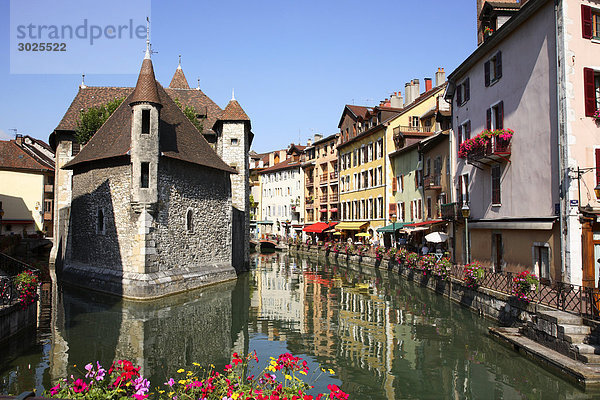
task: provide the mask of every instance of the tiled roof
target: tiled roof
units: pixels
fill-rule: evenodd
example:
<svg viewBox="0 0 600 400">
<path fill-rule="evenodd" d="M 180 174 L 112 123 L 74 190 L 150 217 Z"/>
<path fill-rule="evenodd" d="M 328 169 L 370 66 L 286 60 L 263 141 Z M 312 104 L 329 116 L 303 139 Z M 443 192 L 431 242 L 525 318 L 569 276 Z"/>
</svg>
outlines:
<svg viewBox="0 0 600 400">
<path fill-rule="evenodd" d="M 190 89 L 189 85 L 181 67 L 179 65 L 175 72 L 169 85 L 169 88 Z"/>
<path fill-rule="evenodd" d="M 281 162 L 263 170 L 258 173 L 262 174 L 277 171 L 282 170 L 301 167 L 301 163 L 298 161 L 292 161 L 292 158 L 287 158 L 287 159 Z"/>
<path fill-rule="evenodd" d="M 220 118 L 218 119 L 225 121 L 250 121 L 250 119 L 244 111 L 238 102 L 233 98 L 227 105 Z"/>
<path fill-rule="evenodd" d="M 203 127 L 203 133 L 214 133 L 212 128 L 223 112 L 221 108 L 208 97 L 202 90 L 198 89 L 163 88 L 173 100 L 178 99 L 184 107 L 189 106 L 194 108 L 199 115 L 206 115 L 206 119 L 201 120 Z"/>
<path fill-rule="evenodd" d="M 188 119 L 162 86 L 156 82 L 157 88 L 158 102 L 163 106 L 160 113 L 159 130 L 160 141 L 159 148 L 161 156 L 168 157 L 233 173 L 235 171 L 222 161 L 203 136 Z M 64 167 L 71 168 L 76 165 L 89 162 L 127 155 L 131 147 L 131 112 L 130 105 L 133 93 L 115 111 L 74 159 Z"/>
<path fill-rule="evenodd" d="M 368 113 L 373 109 L 370 107 L 361 106 L 353 105 L 346 105 L 346 107 L 352 111 L 357 117 L 360 117 L 364 119 L 368 117 Z"/>
<path fill-rule="evenodd" d="M 60 131 L 75 131 L 81 112 L 93 107 L 101 106 L 115 99 L 124 98 L 128 97 L 133 91 L 133 87 L 89 87 L 81 87 L 61 120 L 55 130 Z"/>
<path fill-rule="evenodd" d="M 7 141 L 0 141 L 0 169 L 13 169 L 39 171 L 44 171 L 53 172 L 54 168 L 48 162 L 46 157 L 42 158 L 37 157 L 35 153 L 27 151 L 16 143 L 15 139 Z"/>
<path fill-rule="evenodd" d="M 150 58 L 145 58 L 142 63 L 142 65 L 134 91 L 132 96 L 129 100 L 129 105 L 137 102 L 148 102 L 158 104 L 160 104 L 157 87 L 157 83 L 155 77 L 152 63 Z"/>
</svg>

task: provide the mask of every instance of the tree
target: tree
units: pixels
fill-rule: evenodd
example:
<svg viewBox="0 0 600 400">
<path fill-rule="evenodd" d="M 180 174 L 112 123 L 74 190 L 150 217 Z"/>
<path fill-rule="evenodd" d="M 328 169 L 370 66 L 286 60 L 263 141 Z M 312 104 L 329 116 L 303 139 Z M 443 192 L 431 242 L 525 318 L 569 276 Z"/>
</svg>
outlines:
<svg viewBox="0 0 600 400">
<path fill-rule="evenodd" d="M 89 109 L 81 111 L 80 118 L 77 123 L 75 134 L 76 140 L 81 144 L 87 143 L 91 138 L 110 116 L 121 104 L 125 98 L 117 98 L 103 105 L 89 108 Z"/>
<path fill-rule="evenodd" d="M 203 126 L 201 121 L 197 116 L 197 112 L 193 106 L 185 106 L 184 108 L 178 97 L 177 99 L 176 97 L 175 102 L 179 108 L 183 111 L 184 114 L 188 119 L 198 130 L 201 134 L 203 131 Z"/>
</svg>

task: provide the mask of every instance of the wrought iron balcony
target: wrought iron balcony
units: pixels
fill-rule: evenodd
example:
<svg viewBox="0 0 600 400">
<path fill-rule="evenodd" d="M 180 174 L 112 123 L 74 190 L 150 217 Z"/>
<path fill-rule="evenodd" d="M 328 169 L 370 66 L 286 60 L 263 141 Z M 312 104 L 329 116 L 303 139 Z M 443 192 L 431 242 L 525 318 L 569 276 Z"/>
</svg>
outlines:
<svg viewBox="0 0 600 400">
<path fill-rule="evenodd" d="M 339 196 L 336 192 L 335 194 L 331 194 L 329 197 L 329 202 L 338 202 L 339 198 Z"/>
<path fill-rule="evenodd" d="M 331 172 L 329 175 L 330 180 L 337 180 L 338 178 L 338 172 Z"/>
<path fill-rule="evenodd" d="M 312 179 L 306 179 L 306 187 L 312 187 L 314 184 L 314 180 Z"/>
<path fill-rule="evenodd" d="M 445 220 L 451 220 L 449 221 L 455 220 L 462 217 L 460 209 L 463 203 L 456 202 L 451 203 L 441 204 L 441 218 Z"/>
<path fill-rule="evenodd" d="M 490 141 L 487 142 L 485 146 L 479 146 L 471 151 L 467 156 L 467 161 L 474 161 L 487 160 L 498 161 L 505 160 L 507 161 L 511 154 L 511 139 L 503 139 L 498 136 L 493 136 Z"/>
<path fill-rule="evenodd" d="M 426 190 L 441 190 L 441 175 L 430 175 L 426 177 L 425 176 L 423 183 L 425 191 Z"/>
</svg>

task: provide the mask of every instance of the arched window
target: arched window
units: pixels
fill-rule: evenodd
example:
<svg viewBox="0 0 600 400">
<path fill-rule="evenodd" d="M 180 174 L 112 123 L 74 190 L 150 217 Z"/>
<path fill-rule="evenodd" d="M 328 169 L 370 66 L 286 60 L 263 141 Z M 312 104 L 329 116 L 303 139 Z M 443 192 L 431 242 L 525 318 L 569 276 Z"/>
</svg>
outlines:
<svg viewBox="0 0 600 400">
<path fill-rule="evenodd" d="M 186 229 L 188 233 L 192 233 L 193 231 L 193 213 L 192 209 L 188 209 L 186 215 Z"/>
</svg>

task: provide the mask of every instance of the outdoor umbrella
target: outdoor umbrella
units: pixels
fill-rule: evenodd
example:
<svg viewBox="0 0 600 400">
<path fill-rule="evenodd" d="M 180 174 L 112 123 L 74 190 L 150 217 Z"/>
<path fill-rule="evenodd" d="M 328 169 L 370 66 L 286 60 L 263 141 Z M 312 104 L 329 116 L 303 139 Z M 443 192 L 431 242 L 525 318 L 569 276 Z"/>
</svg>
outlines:
<svg viewBox="0 0 600 400">
<path fill-rule="evenodd" d="M 361 237 L 370 237 L 371 235 L 369 233 L 365 232 L 362 232 L 358 233 L 354 236 Z"/>
<path fill-rule="evenodd" d="M 448 239 L 448 235 L 446 233 L 442 232 L 433 232 L 425 236 L 426 241 L 433 243 L 440 243 L 444 242 Z"/>
<path fill-rule="evenodd" d="M 339 231 L 337 231 L 333 233 L 333 235 L 338 236 L 338 235 L 342 235 L 343 234 Z"/>
</svg>

